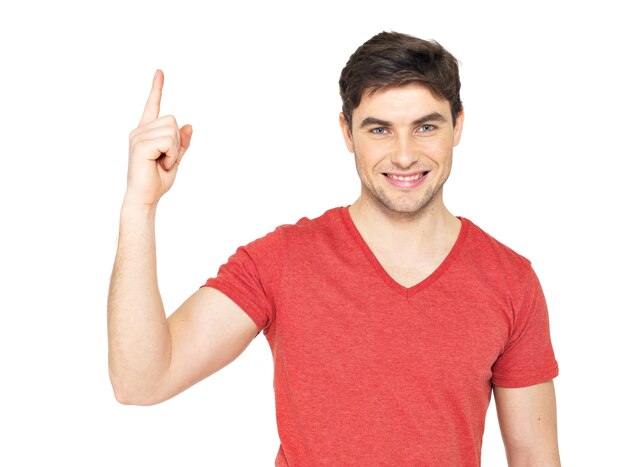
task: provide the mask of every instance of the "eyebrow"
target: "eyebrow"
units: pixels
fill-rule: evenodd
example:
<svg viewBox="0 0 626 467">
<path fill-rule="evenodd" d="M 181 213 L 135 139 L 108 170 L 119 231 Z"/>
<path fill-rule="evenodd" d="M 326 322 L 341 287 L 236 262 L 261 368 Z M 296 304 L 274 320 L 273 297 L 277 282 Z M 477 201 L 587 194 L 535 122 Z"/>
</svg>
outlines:
<svg viewBox="0 0 626 467">
<path fill-rule="evenodd" d="M 428 122 L 438 122 L 442 123 L 447 122 L 446 118 L 438 112 L 434 112 L 427 115 L 421 117 L 413 121 L 411 125 L 416 126 L 421 125 Z M 384 127 L 388 127 L 392 126 L 392 122 L 373 117 L 367 117 L 360 122 L 360 128 L 362 128 L 374 125 Z"/>
</svg>

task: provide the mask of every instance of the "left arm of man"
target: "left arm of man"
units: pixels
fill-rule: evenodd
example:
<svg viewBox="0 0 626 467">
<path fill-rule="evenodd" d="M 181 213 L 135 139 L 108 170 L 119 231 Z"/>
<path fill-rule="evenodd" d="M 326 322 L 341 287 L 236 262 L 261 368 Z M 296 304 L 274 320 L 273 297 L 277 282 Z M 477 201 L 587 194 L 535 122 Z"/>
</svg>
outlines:
<svg viewBox="0 0 626 467">
<path fill-rule="evenodd" d="M 556 406 L 554 386 L 552 380 L 532 386 L 517 388 L 493 387 L 500 429 L 505 447 L 509 467 L 560 467 L 557 435 Z"/>
</svg>

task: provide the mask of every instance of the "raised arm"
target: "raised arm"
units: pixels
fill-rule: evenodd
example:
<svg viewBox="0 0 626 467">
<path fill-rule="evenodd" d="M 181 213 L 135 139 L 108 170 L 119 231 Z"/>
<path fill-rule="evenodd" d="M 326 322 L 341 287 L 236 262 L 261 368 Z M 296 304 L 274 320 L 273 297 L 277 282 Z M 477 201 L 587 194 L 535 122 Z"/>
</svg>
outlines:
<svg viewBox="0 0 626 467">
<path fill-rule="evenodd" d="M 110 376 L 116 398 L 122 403 L 141 405 L 153 404 L 169 398 L 226 365 L 241 353 L 258 332 L 257 326 L 241 309 L 222 293 L 210 288 L 199 289 L 167 320 L 158 286 L 156 267 L 155 220 L 158 201 L 172 186 L 182 157 L 190 144 L 192 129 L 188 124 L 179 129 L 173 116 L 159 116 L 164 76 L 158 69 L 139 125 L 130 135 L 127 189 L 121 211 L 118 247 L 110 285 L 108 307 L 109 363 Z"/>
<path fill-rule="evenodd" d="M 500 428 L 506 451 L 508 466 L 513 467 L 557 467 L 561 465 L 559 455 L 557 435 L 556 402 L 553 381 L 527 387 L 517 388 L 506 388 L 494 386 L 494 395 Z"/>
</svg>

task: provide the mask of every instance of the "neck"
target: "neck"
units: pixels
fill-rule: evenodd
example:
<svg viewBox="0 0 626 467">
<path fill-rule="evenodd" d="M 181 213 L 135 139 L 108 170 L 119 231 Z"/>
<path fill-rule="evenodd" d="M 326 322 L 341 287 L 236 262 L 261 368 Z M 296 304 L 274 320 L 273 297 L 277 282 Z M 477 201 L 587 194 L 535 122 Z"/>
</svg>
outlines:
<svg viewBox="0 0 626 467">
<path fill-rule="evenodd" d="M 408 253 L 430 251 L 437 249 L 451 247 L 458 235 L 460 228 L 460 222 L 444 205 L 441 199 L 429 204 L 415 213 L 400 213 L 392 211 L 379 203 L 368 202 L 362 195 L 349 209 L 352 220 L 366 242 L 372 246 L 378 246 L 387 250 Z"/>
</svg>

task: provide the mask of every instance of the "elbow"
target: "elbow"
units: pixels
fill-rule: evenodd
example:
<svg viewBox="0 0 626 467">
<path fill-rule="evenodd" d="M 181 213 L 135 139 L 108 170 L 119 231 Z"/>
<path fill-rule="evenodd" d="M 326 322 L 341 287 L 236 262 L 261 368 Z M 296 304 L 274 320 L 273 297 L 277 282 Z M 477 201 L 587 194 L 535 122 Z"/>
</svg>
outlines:
<svg viewBox="0 0 626 467">
<path fill-rule="evenodd" d="M 142 399 L 137 397 L 137 396 L 132 394 L 131 392 L 115 388 L 114 385 L 113 390 L 114 396 L 117 402 L 123 405 L 135 405 L 139 406 L 144 405 L 150 405 L 148 404 L 143 404 Z"/>
<path fill-rule="evenodd" d="M 161 402 L 166 399 L 156 397 L 148 394 L 137 391 L 131 391 L 118 388 L 114 386 L 113 390 L 114 396 L 117 402 L 123 405 L 136 406 L 148 406 L 155 405 Z"/>
<path fill-rule="evenodd" d="M 123 405 L 145 406 L 149 406 L 157 404 L 167 399 L 167 397 L 163 397 L 154 387 L 148 387 L 144 385 L 134 384 L 122 378 L 117 378 L 111 375 L 110 378 L 114 396 L 117 402 Z"/>
<path fill-rule="evenodd" d="M 123 405 L 139 405 L 141 404 L 137 404 L 135 399 L 128 394 L 124 392 L 117 390 L 114 389 L 113 392 L 114 392 L 114 396 L 117 402 Z"/>
</svg>

